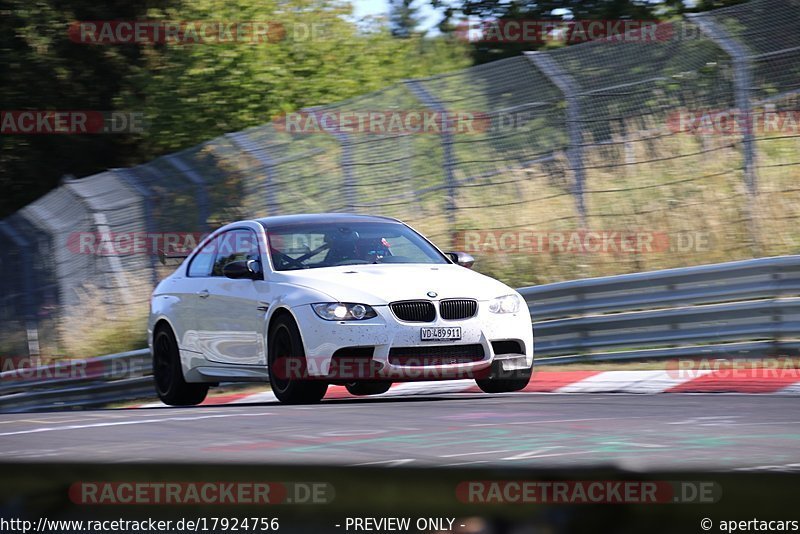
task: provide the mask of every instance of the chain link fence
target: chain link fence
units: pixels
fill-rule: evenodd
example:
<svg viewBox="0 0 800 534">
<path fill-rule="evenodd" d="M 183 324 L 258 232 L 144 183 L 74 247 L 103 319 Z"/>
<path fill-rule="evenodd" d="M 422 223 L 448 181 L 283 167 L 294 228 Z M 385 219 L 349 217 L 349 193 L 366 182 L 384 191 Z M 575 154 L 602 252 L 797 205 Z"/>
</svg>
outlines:
<svg viewBox="0 0 800 534">
<path fill-rule="evenodd" d="M 98 252 L 98 244 L 111 243 L 121 235 L 200 235 L 222 224 L 239 219 L 289 213 L 343 211 L 397 216 L 432 238 L 441 248 L 465 247 L 478 258 L 478 269 L 516 286 L 787 253 L 798 252 L 800 209 L 800 130 L 797 95 L 800 88 L 800 37 L 793 26 L 800 17 L 798 0 L 752 0 L 747 3 L 659 25 L 656 40 L 608 39 L 507 59 L 432 78 L 406 81 L 361 97 L 301 112 L 303 117 L 380 115 L 423 113 L 450 127 L 455 116 L 471 117 L 466 129 L 441 127 L 438 133 L 349 128 L 292 131 L 289 118 L 221 137 L 130 169 L 116 169 L 82 179 L 65 178 L 63 185 L 0 223 L 2 344 L 0 354 L 89 354 L 103 335 L 119 339 L 125 327 L 142 333 L 151 287 L 169 271 L 158 262 L 152 245 L 139 252 L 112 245 Z M 609 236 L 629 232 L 646 237 L 646 246 L 627 250 L 568 246 L 590 234 Z M 519 246 L 525 235 L 534 245 Z"/>
</svg>

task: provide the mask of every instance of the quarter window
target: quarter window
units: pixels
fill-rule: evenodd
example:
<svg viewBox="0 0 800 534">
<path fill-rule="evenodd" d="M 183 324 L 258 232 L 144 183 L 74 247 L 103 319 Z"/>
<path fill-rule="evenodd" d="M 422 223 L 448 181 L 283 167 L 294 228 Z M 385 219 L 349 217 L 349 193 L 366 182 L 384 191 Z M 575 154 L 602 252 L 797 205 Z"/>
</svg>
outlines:
<svg viewBox="0 0 800 534">
<path fill-rule="evenodd" d="M 216 256 L 210 276 L 223 276 L 223 267 L 228 264 L 235 261 L 260 260 L 257 237 L 253 231 L 245 229 L 237 229 L 222 234 L 218 239 L 218 246 L 216 252 Z"/>
<path fill-rule="evenodd" d="M 188 276 L 193 277 L 205 277 L 210 275 L 211 269 L 216 253 L 216 244 L 219 239 L 218 237 L 208 242 L 193 258 L 188 268 Z"/>
</svg>

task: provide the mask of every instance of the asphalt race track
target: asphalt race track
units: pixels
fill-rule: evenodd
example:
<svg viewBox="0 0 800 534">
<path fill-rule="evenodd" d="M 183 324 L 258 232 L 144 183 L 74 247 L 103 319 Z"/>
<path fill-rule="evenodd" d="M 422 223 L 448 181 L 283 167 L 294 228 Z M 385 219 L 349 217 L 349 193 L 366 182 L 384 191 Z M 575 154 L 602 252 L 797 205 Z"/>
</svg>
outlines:
<svg viewBox="0 0 800 534">
<path fill-rule="evenodd" d="M 800 471 L 800 411 L 795 397 L 775 395 L 678 394 L 632 395 L 509 394 L 498 396 L 475 394 L 454 394 L 407 398 L 330 400 L 314 406 L 287 406 L 269 403 L 182 408 L 144 408 L 0 415 L 0 456 L 6 461 L 89 462 L 247 462 L 251 463 L 398 466 L 528 467 L 611 466 L 629 470 L 675 469 Z"/>
</svg>

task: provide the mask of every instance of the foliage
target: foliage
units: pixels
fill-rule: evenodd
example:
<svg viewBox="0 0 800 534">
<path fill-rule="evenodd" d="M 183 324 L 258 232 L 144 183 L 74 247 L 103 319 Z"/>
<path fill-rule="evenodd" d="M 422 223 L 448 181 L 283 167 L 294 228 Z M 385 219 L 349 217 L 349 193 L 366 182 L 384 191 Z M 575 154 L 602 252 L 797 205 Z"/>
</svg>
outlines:
<svg viewBox="0 0 800 534">
<path fill-rule="evenodd" d="M 389 0 L 390 14 L 390 27 L 392 34 L 396 37 L 406 38 L 411 36 L 417 28 L 420 22 L 419 11 L 419 7 L 415 4 L 417 0 Z"/>
<path fill-rule="evenodd" d="M 4 28 L 0 53 L 5 70 L 0 95 L 4 110 L 119 110 L 143 114 L 146 131 L 133 135 L 3 135 L 0 150 L 0 185 L 6 193 L 0 201 L 0 216 L 7 215 L 54 188 L 65 173 L 81 177 L 109 168 L 129 166 L 234 131 L 269 122 L 274 116 L 303 107 L 328 103 L 378 89 L 400 79 L 429 75 L 469 65 L 465 46 L 445 37 L 396 39 L 380 20 L 353 21 L 350 5 L 330 0 L 159 0 L 144 2 L 117 1 L 98 3 L 85 0 L 11 0 L 2 6 Z M 281 32 L 270 34 L 266 42 L 242 42 L 205 44 L 157 44 L 89 45 L 70 41 L 67 30 L 73 21 L 146 20 L 176 21 L 273 22 Z"/>
</svg>

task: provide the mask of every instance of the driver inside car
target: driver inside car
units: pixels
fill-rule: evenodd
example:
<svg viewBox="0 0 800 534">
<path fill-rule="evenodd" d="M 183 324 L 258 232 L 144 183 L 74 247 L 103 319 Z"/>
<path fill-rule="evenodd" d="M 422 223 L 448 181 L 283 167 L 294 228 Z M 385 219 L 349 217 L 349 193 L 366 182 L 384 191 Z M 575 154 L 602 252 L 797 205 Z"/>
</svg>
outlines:
<svg viewBox="0 0 800 534">
<path fill-rule="evenodd" d="M 357 257 L 363 259 L 369 263 L 378 263 L 385 257 L 392 255 L 389 243 L 383 238 L 360 238 L 356 244 L 356 251 Z"/>
</svg>

